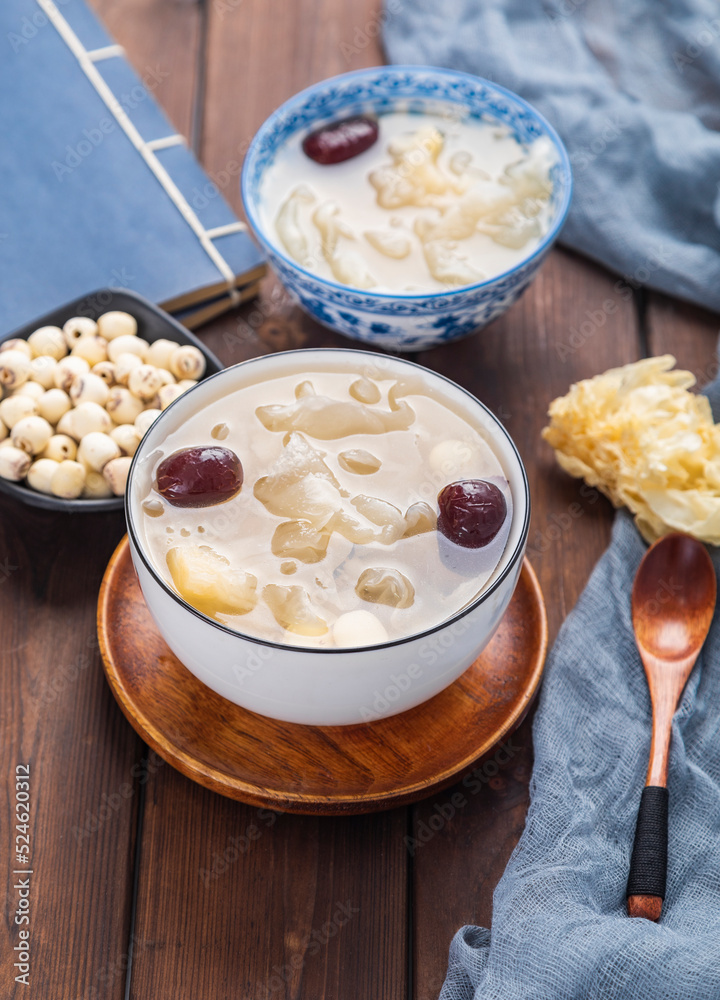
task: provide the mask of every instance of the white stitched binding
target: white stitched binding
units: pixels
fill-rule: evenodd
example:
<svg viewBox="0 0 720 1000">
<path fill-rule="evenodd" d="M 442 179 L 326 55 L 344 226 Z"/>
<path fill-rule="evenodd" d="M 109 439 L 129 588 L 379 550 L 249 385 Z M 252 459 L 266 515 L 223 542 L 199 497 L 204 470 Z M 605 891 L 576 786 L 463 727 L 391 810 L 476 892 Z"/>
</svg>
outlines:
<svg viewBox="0 0 720 1000">
<path fill-rule="evenodd" d="M 78 61 L 81 68 L 124 132 L 138 151 L 200 241 L 201 245 L 220 272 L 231 290 L 235 288 L 235 275 L 227 262 L 215 247 L 197 216 L 177 186 L 141 135 L 95 66 L 90 55 L 68 23 L 51 0 L 36 0 Z"/>
<path fill-rule="evenodd" d="M 95 62 L 110 58 L 122 56 L 126 53 L 123 47 L 117 44 L 114 44 L 86 52 L 89 59 Z"/>
</svg>

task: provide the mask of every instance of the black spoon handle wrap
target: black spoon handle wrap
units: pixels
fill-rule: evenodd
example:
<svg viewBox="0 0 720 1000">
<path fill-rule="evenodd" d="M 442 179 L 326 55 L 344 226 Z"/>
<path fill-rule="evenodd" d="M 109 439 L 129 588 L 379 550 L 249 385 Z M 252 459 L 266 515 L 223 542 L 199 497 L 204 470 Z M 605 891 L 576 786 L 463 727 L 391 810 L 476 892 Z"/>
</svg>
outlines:
<svg viewBox="0 0 720 1000">
<path fill-rule="evenodd" d="M 666 887 L 668 835 L 668 788 L 657 786 L 646 786 L 643 791 L 638 816 L 626 896 L 657 896 L 664 900 Z"/>
</svg>

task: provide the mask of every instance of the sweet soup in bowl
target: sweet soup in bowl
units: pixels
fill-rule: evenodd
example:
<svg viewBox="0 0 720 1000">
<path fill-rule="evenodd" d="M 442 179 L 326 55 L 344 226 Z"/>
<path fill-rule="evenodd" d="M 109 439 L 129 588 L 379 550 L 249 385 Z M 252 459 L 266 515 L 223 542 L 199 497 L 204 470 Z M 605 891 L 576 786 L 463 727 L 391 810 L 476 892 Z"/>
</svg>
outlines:
<svg viewBox="0 0 720 1000">
<path fill-rule="evenodd" d="M 469 665 L 490 638 L 510 598 L 521 562 L 528 522 L 527 482 L 517 453 L 503 428 L 477 400 L 450 382 L 411 363 L 356 351 L 312 350 L 273 355 L 227 369 L 170 406 L 142 442 L 131 471 L 127 510 L 133 557 L 149 607 L 171 648 L 190 671 L 227 698 L 261 713 L 298 722 L 338 724 L 366 721 L 379 692 L 391 684 L 399 695 L 383 714 L 401 711 L 441 690 Z M 426 655 L 440 641 L 442 654 Z"/>
<path fill-rule="evenodd" d="M 491 82 L 469 74 L 428 66 L 385 66 L 356 71 L 324 80 L 290 98 L 261 125 L 244 159 L 241 188 L 248 221 L 282 282 L 317 321 L 354 339 L 396 350 L 416 351 L 454 340 L 485 326 L 507 309 L 529 284 L 559 232 L 570 204 L 572 179 L 568 154 L 551 125 L 520 97 Z"/>
<path fill-rule="evenodd" d="M 278 247 L 316 275 L 355 288 L 410 295 L 439 292 L 481 282 L 511 269 L 536 250 L 551 224 L 551 171 L 558 158 L 549 136 L 539 136 L 530 143 L 520 143 L 507 126 L 471 117 L 457 109 L 442 114 L 395 112 L 341 118 L 303 137 L 296 133 L 278 153 L 263 182 L 261 206 L 266 232 L 272 233 Z"/>
</svg>

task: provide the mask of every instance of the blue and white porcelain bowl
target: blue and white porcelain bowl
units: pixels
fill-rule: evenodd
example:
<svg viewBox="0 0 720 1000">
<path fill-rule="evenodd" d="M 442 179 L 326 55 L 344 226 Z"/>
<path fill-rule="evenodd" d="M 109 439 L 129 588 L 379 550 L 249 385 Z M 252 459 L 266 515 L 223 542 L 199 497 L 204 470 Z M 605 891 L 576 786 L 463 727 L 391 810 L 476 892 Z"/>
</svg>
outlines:
<svg viewBox="0 0 720 1000">
<path fill-rule="evenodd" d="M 313 317 L 323 324 L 354 339 L 392 350 L 417 351 L 458 339 L 486 325 L 506 310 L 528 286 L 562 227 L 571 200 L 572 176 L 567 152 L 555 130 L 534 108 L 512 92 L 481 78 L 461 72 L 422 66 L 388 66 L 356 71 L 325 80 L 297 94 L 275 111 L 258 130 L 246 154 L 240 186 L 248 220 L 282 282 Z M 551 223 L 540 244 L 513 268 L 482 282 L 442 292 L 419 294 L 394 294 L 355 289 L 315 275 L 287 255 L 267 231 L 259 208 L 264 174 L 288 139 L 298 132 L 304 134 L 332 121 L 352 115 L 396 111 L 439 113 L 460 107 L 473 117 L 491 118 L 508 127 L 518 141 L 526 144 L 542 136 L 549 136 L 557 152 L 557 161 L 552 170 Z"/>
</svg>

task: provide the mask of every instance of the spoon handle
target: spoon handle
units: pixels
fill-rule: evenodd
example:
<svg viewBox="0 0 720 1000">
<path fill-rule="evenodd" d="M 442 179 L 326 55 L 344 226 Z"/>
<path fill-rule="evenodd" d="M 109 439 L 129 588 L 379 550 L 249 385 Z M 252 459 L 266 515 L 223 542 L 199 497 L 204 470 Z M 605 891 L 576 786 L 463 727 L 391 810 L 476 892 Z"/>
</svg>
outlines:
<svg viewBox="0 0 720 1000">
<path fill-rule="evenodd" d="M 668 791 L 666 787 L 649 785 L 643 789 L 637 822 L 627 889 L 627 907 L 629 915 L 657 921 L 660 916 L 666 887 L 668 832 Z"/>
</svg>

